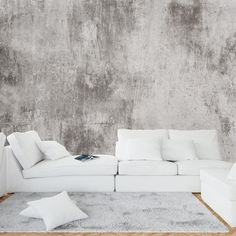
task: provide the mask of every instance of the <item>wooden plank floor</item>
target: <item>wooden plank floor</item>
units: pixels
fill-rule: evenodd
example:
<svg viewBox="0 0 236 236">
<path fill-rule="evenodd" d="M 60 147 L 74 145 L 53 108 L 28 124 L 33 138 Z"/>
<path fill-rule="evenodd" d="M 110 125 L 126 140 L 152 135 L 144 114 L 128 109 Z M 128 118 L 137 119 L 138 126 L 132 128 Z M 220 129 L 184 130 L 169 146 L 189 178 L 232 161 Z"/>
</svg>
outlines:
<svg viewBox="0 0 236 236">
<path fill-rule="evenodd" d="M 194 194 L 194 196 L 212 212 L 223 224 L 229 228 L 229 232 L 227 233 L 0 233 L 0 236 L 47 236 L 45 235 L 52 236 L 57 236 L 55 235 L 64 236 L 72 235 L 75 236 L 126 236 L 124 235 L 133 236 L 236 236 L 236 228 L 232 228 L 218 215 L 210 208 L 205 204 L 201 198 L 200 194 Z M 0 198 L 0 202 L 4 201 L 6 199 L 11 195 L 9 194 Z"/>
</svg>

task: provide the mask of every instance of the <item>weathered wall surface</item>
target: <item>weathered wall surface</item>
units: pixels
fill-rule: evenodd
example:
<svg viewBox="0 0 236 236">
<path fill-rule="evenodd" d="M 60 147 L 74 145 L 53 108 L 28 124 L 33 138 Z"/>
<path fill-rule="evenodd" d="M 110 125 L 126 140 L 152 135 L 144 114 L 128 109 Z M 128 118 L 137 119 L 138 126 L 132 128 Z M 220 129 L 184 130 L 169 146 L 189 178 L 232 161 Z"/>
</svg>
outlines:
<svg viewBox="0 0 236 236">
<path fill-rule="evenodd" d="M 43 138 L 57 140 L 65 144 L 71 152 L 96 152 L 113 153 L 117 128 L 175 128 L 182 129 L 217 128 L 224 146 L 226 159 L 236 159 L 236 1 L 232 0 L 132 0 L 8 0 L 0 0 L 0 127 L 7 135 L 13 131 L 37 130 Z"/>
</svg>

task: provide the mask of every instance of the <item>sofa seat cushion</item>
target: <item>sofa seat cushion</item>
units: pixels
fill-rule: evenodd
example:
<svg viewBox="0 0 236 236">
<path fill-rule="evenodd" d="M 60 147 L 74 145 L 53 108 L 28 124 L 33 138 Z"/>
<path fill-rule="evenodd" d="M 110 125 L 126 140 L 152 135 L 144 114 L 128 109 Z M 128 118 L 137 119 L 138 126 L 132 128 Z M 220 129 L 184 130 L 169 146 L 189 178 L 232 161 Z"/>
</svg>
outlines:
<svg viewBox="0 0 236 236">
<path fill-rule="evenodd" d="M 99 154 L 100 158 L 89 161 L 82 162 L 74 159 L 76 157 L 72 156 L 63 158 L 56 160 L 44 160 L 40 162 L 31 168 L 26 170 L 23 170 L 23 174 L 24 178 L 40 178 L 47 177 L 70 176 L 94 176 L 98 175 L 102 176 L 115 175 L 117 172 L 117 158 L 113 156 L 107 155 L 100 155 Z"/>
<path fill-rule="evenodd" d="M 232 165 L 232 163 L 230 162 L 215 160 L 187 160 L 185 161 L 180 161 L 176 162 L 178 167 L 178 175 L 188 175 L 193 176 L 200 175 L 200 170 L 206 168 L 230 168 Z"/>
<path fill-rule="evenodd" d="M 234 180 L 229 180 L 227 177 L 228 173 L 230 169 L 203 169 L 205 170 L 201 170 L 200 176 L 201 182 L 206 184 L 216 191 L 220 195 L 225 198 L 231 201 L 236 201 L 236 181 Z"/>
<path fill-rule="evenodd" d="M 118 169 L 119 175 L 140 175 L 158 176 L 177 175 L 177 166 L 175 163 L 166 161 L 152 161 L 144 160 L 141 160 L 137 161 L 120 161 L 118 165 L 119 165 Z"/>
</svg>

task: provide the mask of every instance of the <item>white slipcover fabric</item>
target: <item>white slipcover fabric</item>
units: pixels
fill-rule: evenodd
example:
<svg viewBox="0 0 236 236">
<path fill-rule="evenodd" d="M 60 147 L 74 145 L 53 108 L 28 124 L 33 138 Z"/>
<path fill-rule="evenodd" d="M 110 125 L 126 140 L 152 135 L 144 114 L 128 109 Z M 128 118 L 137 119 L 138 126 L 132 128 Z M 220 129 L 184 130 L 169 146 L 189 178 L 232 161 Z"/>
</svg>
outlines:
<svg viewBox="0 0 236 236">
<path fill-rule="evenodd" d="M 36 209 L 31 206 L 29 206 L 23 210 L 19 213 L 19 215 L 23 215 L 22 216 L 34 218 L 41 219 L 41 217 L 37 211 Z"/>
<path fill-rule="evenodd" d="M 221 161 L 217 160 L 187 160 L 185 161 L 180 161 L 176 162 L 178 167 L 178 175 L 184 175 L 189 176 L 200 175 L 200 171 L 201 169 L 212 168 L 230 168 L 232 165 L 232 163 L 230 162 Z"/>
<path fill-rule="evenodd" d="M 214 211 L 232 227 L 236 227 L 236 201 L 232 201 L 222 196 L 216 188 L 212 188 L 212 186 L 206 182 L 201 182 L 201 197 L 205 203 L 211 207 Z"/>
<path fill-rule="evenodd" d="M 123 141 L 128 139 L 141 138 L 152 138 L 167 139 L 168 137 L 168 131 L 165 129 L 148 130 L 144 130 L 124 129 L 118 129 L 118 141 Z"/>
<path fill-rule="evenodd" d="M 201 170 L 200 178 L 202 183 L 203 182 L 206 183 L 213 188 L 215 192 L 217 192 L 223 197 L 227 199 L 232 201 L 236 201 L 236 181 L 232 180 L 228 180 L 227 175 L 229 171 L 229 169 L 204 169 L 206 170 Z"/>
<path fill-rule="evenodd" d="M 181 140 L 169 139 L 167 140 L 163 140 L 162 145 L 162 151 L 163 159 L 166 160 L 170 161 L 193 160 L 197 160 L 198 158 L 196 152 L 195 146 L 193 141 L 189 140 Z"/>
<path fill-rule="evenodd" d="M 170 139 L 189 140 L 195 141 L 194 142 L 198 158 L 200 159 L 207 160 L 222 160 L 222 158 L 219 144 L 218 140 L 217 131 L 215 130 L 169 130 L 169 135 Z"/>
<path fill-rule="evenodd" d="M 6 136 L 2 133 L 0 133 L 0 197 L 6 193 L 6 159 L 4 155 L 4 147 L 6 140 Z"/>
<path fill-rule="evenodd" d="M 7 192 L 59 192 L 65 190 L 69 192 L 110 192 L 114 191 L 114 175 L 106 175 L 108 176 L 100 175 L 83 175 L 63 176 L 31 178 L 24 178 L 22 171 L 22 167 L 16 159 L 9 145 L 3 149 L 5 150 L 7 164 L 6 165 L 7 169 L 6 173 L 7 173 Z"/>
<path fill-rule="evenodd" d="M 26 170 L 23 170 L 23 174 L 24 178 L 43 178 L 48 177 L 71 176 L 93 176 L 100 175 L 104 176 L 111 175 L 115 175 L 117 172 L 117 158 L 113 156 L 107 155 L 100 155 L 99 154 L 100 158 L 89 161 L 82 162 L 74 159 L 74 156 L 67 157 L 56 160 L 44 160 L 40 162 L 31 168 Z"/>
<path fill-rule="evenodd" d="M 117 164 L 119 165 L 118 170 L 119 175 L 134 175 L 141 176 L 145 175 L 150 176 L 156 176 L 156 175 L 160 176 L 177 175 L 177 166 L 175 163 L 164 161 L 150 161 L 146 160 L 142 161 L 141 160 L 137 161 L 121 161 Z"/>
<path fill-rule="evenodd" d="M 161 147 L 161 140 L 157 138 L 140 138 L 136 139 L 128 139 L 125 141 L 124 148 L 125 148 L 124 153 L 121 157 L 124 160 L 162 160 Z"/>
<path fill-rule="evenodd" d="M 17 132 L 13 133 L 7 137 L 7 139 L 14 154 L 21 165 L 24 169 L 28 169 L 35 165 L 37 163 L 43 160 L 43 156 L 36 143 L 36 142 L 40 142 L 41 140 L 37 132 L 35 131 L 29 131 L 23 133 Z"/>
<path fill-rule="evenodd" d="M 200 180 L 199 176 L 180 176 L 176 175 L 172 176 L 147 176 L 141 175 L 137 176 L 117 175 L 115 179 L 116 184 L 115 184 L 117 193 L 118 192 L 200 192 Z"/>
<path fill-rule="evenodd" d="M 227 177 L 229 169 L 206 169 L 201 171 L 200 177 L 201 179 L 201 196 L 205 203 L 206 203 L 218 214 L 232 227 L 236 227 L 236 180 L 229 180 Z"/>
<path fill-rule="evenodd" d="M 55 196 L 47 198 L 43 198 L 39 200 L 28 202 L 29 205 L 35 209 L 43 220 L 45 224 L 47 231 L 52 230 L 57 227 L 76 220 L 83 219 L 89 217 L 84 212 L 77 207 L 73 201 L 69 198 L 68 194 L 65 191 Z"/>
<path fill-rule="evenodd" d="M 40 150 L 43 154 L 43 158 L 49 160 L 56 160 L 67 156 L 71 156 L 69 152 L 68 152 L 64 146 L 59 143 L 55 141 L 39 141 L 41 142 L 36 142 Z"/>
<path fill-rule="evenodd" d="M 229 172 L 227 176 L 228 179 L 231 180 L 235 180 L 236 182 L 236 162 L 235 162 Z"/>
</svg>

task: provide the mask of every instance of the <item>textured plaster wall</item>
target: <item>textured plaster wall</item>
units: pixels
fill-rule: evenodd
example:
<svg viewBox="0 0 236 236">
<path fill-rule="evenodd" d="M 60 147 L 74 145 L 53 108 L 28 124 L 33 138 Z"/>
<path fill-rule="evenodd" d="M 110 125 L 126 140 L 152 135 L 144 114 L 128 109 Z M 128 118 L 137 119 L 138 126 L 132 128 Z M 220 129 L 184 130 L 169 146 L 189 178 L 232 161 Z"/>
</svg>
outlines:
<svg viewBox="0 0 236 236">
<path fill-rule="evenodd" d="M 7 135 L 13 131 L 37 130 L 43 138 L 57 140 L 65 144 L 71 152 L 96 152 L 113 153 L 117 128 L 135 128 L 146 129 L 162 128 L 199 129 L 218 128 L 226 159 L 236 160 L 236 6 L 235 0 L 91 0 L 0 0 L 0 127 Z"/>
</svg>

